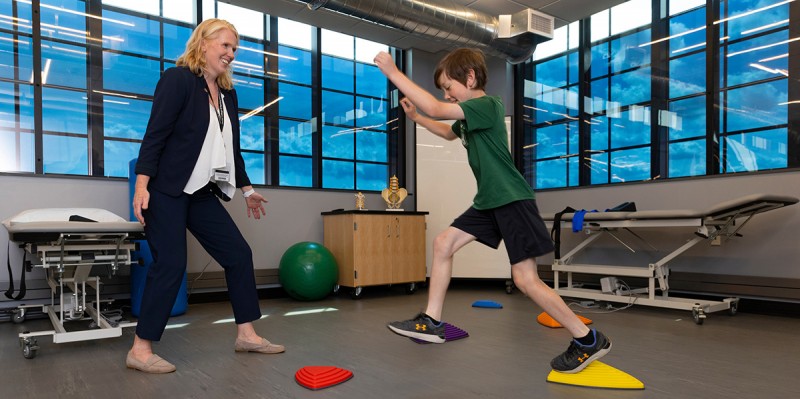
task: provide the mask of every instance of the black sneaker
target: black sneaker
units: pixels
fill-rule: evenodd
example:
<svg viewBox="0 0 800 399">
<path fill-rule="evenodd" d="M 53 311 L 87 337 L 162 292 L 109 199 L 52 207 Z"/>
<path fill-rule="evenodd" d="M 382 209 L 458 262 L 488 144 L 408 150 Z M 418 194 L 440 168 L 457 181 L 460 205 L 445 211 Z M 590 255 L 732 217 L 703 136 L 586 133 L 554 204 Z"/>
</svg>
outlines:
<svg viewBox="0 0 800 399">
<path fill-rule="evenodd" d="M 400 335 L 432 343 L 445 343 L 445 324 L 441 321 L 437 327 L 426 313 L 419 313 L 415 318 L 408 320 L 391 322 L 386 326 L 392 331 Z"/>
<path fill-rule="evenodd" d="M 610 340 L 602 333 L 596 330 L 592 330 L 595 336 L 595 345 L 587 346 L 582 345 L 573 339 L 565 352 L 555 358 L 551 362 L 551 367 L 556 371 L 563 373 L 578 373 L 586 367 L 592 362 L 604 356 L 610 351 L 612 344 Z"/>
</svg>

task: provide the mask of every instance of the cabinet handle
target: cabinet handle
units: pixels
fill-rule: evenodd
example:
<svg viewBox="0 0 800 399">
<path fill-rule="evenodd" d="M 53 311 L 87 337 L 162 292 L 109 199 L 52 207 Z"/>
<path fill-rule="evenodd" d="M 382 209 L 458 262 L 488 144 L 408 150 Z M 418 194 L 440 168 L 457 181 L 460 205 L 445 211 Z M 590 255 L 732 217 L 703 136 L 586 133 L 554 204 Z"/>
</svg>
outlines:
<svg viewBox="0 0 800 399">
<path fill-rule="evenodd" d="M 389 225 L 387 225 L 387 238 L 390 238 L 391 236 L 391 226 Z"/>
<path fill-rule="evenodd" d="M 400 230 L 399 226 L 400 222 L 399 218 L 396 217 L 395 221 L 396 223 L 396 237 L 399 238 L 400 236 Z"/>
</svg>

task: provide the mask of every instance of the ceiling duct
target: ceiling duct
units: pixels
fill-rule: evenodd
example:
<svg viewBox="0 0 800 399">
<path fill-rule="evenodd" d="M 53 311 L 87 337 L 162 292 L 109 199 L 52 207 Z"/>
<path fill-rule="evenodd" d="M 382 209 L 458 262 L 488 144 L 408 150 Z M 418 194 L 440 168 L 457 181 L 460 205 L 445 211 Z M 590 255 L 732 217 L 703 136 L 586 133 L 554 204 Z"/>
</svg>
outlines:
<svg viewBox="0 0 800 399">
<path fill-rule="evenodd" d="M 501 15 L 496 17 L 470 9 L 451 0 L 298 0 L 307 3 L 308 9 L 317 10 L 321 8 L 406 32 L 415 36 L 428 38 L 448 44 L 451 48 L 464 47 L 478 47 L 488 54 L 504 58 L 513 63 L 523 62 L 531 56 L 537 44 L 553 38 L 554 18 L 531 9 L 527 9 L 511 15 Z"/>
</svg>

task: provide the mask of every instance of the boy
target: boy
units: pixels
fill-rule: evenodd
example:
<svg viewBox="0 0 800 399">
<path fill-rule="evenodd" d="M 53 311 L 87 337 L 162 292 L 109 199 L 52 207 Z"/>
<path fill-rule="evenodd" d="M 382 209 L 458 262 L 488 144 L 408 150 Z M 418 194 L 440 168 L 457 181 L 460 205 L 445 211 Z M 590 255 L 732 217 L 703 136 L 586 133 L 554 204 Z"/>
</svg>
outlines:
<svg viewBox="0 0 800 399">
<path fill-rule="evenodd" d="M 553 244 L 535 203 L 533 191 L 514 165 L 508 147 L 504 118 L 505 111 L 500 97 L 486 95 L 487 68 L 483 54 L 478 50 L 461 48 L 451 52 L 440 61 L 434 73 L 434 81 L 437 88 L 443 90 L 446 102 L 439 101 L 399 71 L 390 55 L 382 51 L 373 60 L 384 75 L 406 96 L 400 102 L 408 118 L 446 140 L 460 139 L 467 150 L 469 164 L 476 178 L 478 190 L 471 207 L 435 238 L 427 306 L 425 311 L 410 320 L 389 323 L 388 328 L 397 334 L 435 343 L 443 343 L 445 327 L 441 320 L 443 304 L 452 273 L 453 255 L 461 248 L 475 240 L 496 249 L 502 239 L 505 243 L 511 265 L 513 281 L 518 288 L 571 333 L 573 338 L 567 350 L 552 360 L 551 365 L 554 370 L 566 373 L 576 373 L 606 354 L 611 349 L 611 341 L 601 332 L 586 327 L 558 295 L 539 279 L 535 258 L 553 251 Z M 439 120 L 457 120 L 451 126 Z M 417 112 L 417 108 L 424 112 L 425 116 Z"/>
</svg>

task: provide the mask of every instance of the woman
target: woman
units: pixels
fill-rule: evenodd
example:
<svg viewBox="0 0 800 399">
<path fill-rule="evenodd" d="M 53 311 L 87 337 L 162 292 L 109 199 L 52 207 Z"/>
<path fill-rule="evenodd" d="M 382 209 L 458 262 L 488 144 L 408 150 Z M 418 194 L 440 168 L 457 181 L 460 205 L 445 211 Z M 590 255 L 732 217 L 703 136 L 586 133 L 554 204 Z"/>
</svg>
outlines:
<svg viewBox="0 0 800 399">
<path fill-rule="evenodd" d="M 154 260 L 148 273 L 133 345 L 126 358 L 127 367 L 150 373 L 167 373 L 175 371 L 175 366 L 152 352 L 152 341 L 160 341 L 181 285 L 187 262 L 186 229 L 190 231 L 204 248 L 224 269 L 237 330 L 234 350 L 240 352 L 279 353 L 285 351 L 283 346 L 270 343 L 255 332 L 252 322 L 261 318 L 254 275 L 251 249 L 216 196 L 228 202 L 240 187 L 245 198 L 248 216 L 257 219 L 266 214 L 263 204 L 267 202 L 252 186 L 245 170 L 239 144 L 238 104 L 230 70 L 239 41 L 238 33 L 231 23 L 218 19 L 209 19 L 198 25 L 187 43 L 185 52 L 177 61 L 176 66 L 165 71 L 156 87 L 150 119 L 142 143 L 135 171 L 137 175 L 133 200 L 134 215 L 143 225 Z"/>
</svg>

